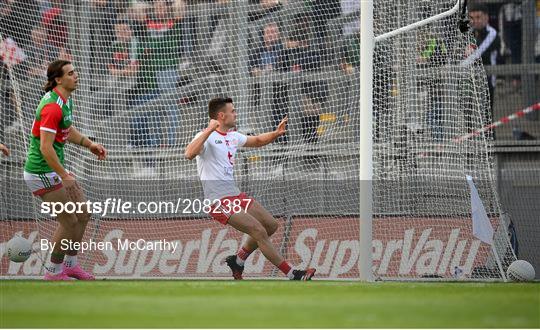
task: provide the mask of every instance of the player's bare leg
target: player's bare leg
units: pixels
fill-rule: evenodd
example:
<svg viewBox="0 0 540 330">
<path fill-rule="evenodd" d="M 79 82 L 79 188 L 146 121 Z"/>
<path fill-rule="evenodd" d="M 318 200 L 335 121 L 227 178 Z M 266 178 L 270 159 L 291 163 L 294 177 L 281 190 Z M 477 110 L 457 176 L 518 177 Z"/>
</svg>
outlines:
<svg viewBox="0 0 540 330">
<path fill-rule="evenodd" d="M 241 212 L 232 215 L 227 223 L 232 226 L 232 227 L 250 236 L 254 240 L 264 256 L 287 276 L 291 279 L 308 280 L 312 277 L 315 271 L 314 269 L 309 269 L 305 271 L 293 270 L 290 264 L 286 262 L 273 245 L 270 240 L 266 229 L 258 220 L 248 213 Z"/>
<path fill-rule="evenodd" d="M 55 244 L 50 256 L 50 260 L 47 266 L 47 272 L 45 276 L 45 280 L 68 280 L 72 279 L 63 272 L 62 264 L 64 260 L 65 252 L 62 248 L 61 243 L 62 239 L 74 240 L 76 236 L 78 223 L 77 217 L 73 214 L 63 212 L 56 215 L 56 219 L 58 223 L 52 239 Z M 66 203 L 71 201 L 66 190 L 64 187 L 41 195 L 42 201 L 51 203 L 55 202 Z"/>
<path fill-rule="evenodd" d="M 74 240 L 78 242 L 82 241 L 86 227 L 90 219 L 90 214 L 86 208 L 84 206 L 81 210 L 84 212 L 80 213 L 76 213 L 77 220 L 77 225 L 76 234 Z M 71 187 L 67 187 L 66 190 L 71 201 L 78 203 L 86 203 L 86 198 L 84 193 L 82 189 L 76 181 Z"/>
<path fill-rule="evenodd" d="M 253 251 L 255 251 L 258 247 L 257 241 L 250 236 L 246 234 L 246 238 L 236 254 L 226 257 L 226 263 L 231 269 L 233 276 L 236 280 L 241 280 L 245 261 Z M 251 204 L 247 212 L 257 220 L 266 230 L 269 237 L 274 234 L 278 227 L 279 226 L 277 220 L 261 205 L 255 200 L 253 198 Z"/>
<path fill-rule="evenodd" d="M 83 270 L 78 263 L 77 256 L 79 250 L 70 250 L 66 252 L 66 257 L 64 263 L 64 272 L 71 277 L 81 280 L 94 280 L 94 276 L 91 274 Z M 74 242 L 81 242 L 88 223 L 90 219 L 90 214 L 88 209 L 87 211 L 84 207 L 80 210 L 84 212 L 76 214 L 77 222 L 74 239 Z M 76 203 L 86 203 L 86 198 L 84 192 L 76 180 L 70 187 L 66 187 L 66 190 L 70 198 L 70 200 Z"/>
<path fill-rule="evenodd" d="M 261 223 L 248 213 L 241 212 L 232 215 L 227 223 L 232 226 L 232 227 L 248 235 L 254 239 L 264 256 L 273 264 L 277 266 L 283 262 L 283 258 L 279 254 L 270 241 L 266 230 Z"/>
<path fill-rule="evenodd" d="M 252 199 L 252 203 L 248 209 L 247 212 L 263 225 L 267 232 L 268 236 L 272 236 L 275 232 L 278 229 L 279 225 L 276 219 L 259 203 L 256 200 Z M 257 242 L 252 238 L 248 235 L 247 239 L 241 247 L 246 251 L 252 252 L 258 248 Z"/>
</svg>

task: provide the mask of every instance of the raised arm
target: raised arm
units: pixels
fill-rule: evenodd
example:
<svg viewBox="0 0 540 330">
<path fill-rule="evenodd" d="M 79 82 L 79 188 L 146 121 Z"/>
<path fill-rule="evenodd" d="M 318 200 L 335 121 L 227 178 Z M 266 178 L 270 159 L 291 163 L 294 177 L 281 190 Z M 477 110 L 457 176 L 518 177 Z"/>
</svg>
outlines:
<svg viewBox="0 0 540 330">
<path fill-rule="evenodd" d="M 255 136 L 248 136 L 244 147 L 261 147 L 267 145 L 286 133 L 286 126 L 288 119 L 287 115 L 280 123 L 277 127 L 275 131 L 265 133 Z"/>
<path fill-rule="evenodd" d="M 204 144 L 212 132 L 218 128 L 219 124 L 218 120 L 211 119 L 207 128 L 197 137 L 191 142 L 188 145 L 185 150 L 184 156 L 189 160 L 193 159 L 203 151 Z"/>
</svg>

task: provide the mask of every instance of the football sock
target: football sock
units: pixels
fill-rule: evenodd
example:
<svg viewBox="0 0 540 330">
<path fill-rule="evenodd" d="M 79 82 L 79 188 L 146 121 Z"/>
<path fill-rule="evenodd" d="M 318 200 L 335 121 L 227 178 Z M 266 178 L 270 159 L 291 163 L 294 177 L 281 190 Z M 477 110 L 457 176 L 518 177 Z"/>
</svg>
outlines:
<svg viewBox="0 0 540 330">
<path fill-rule="evenodd" d="M 284 261 L 278 266 L 278 267 L 283 273 L 289 277 L 290 277 L 290 274 L 292 274 L 292 268 L 290 264 L 288 262 Z"/>
<path fill-rule="evenodd" d="M 61 273 L 62 269 L 62 263 L 64 258 L 64 254 L 60 253 L 56 253 L 52 252 L 51 255 L 50 260 L 47 266 L 46 267 L 47 271 L 52 274 L 57 274 Z"/>
<path fill-rule="evenodd" d="M 77 255 L 66 255 L 64 262 L 64 265 L 67 267 L 73 267 L 77 265 Z"/>
<path fill-rule="evenodd" d="M 238 251 L 237 253 L 236 262 L 239 266 L 244 266 L 245 261 L 253 251 L 249 251 L 243 247 L 241 247 Z"/>
</svg>

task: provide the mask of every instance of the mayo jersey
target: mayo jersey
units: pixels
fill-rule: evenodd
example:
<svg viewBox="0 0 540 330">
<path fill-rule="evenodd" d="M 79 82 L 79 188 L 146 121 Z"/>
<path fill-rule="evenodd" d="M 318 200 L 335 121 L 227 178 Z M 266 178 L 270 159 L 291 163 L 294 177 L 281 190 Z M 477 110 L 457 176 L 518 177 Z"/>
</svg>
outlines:
<svg viewBox="0 0 540 330">
<path fill-rule="evenodd" d="M 55 139 L 53 143 L 53 147 L 58 157 L 61 164 L 64 165 L 64 146 L 68 137 L 72 123 L 72 118 L 73 104 L 70 97 L 67 101 L 55 88 L 51 91 L 46 93 L 41 100 L 36 111 L 30 137 L 30 144 L 24 170 L 30 173 L 37 174 L 49 173 L 53 171 L 45 160 L 40 150 L 40 131 L 45 131 L 50 132 L 55 134 Z"/>
<path fill-rule="evenodd" d="M 203 145 L 203 150 L 196 158 L 198 173 L 202 182 L 205 198 L 211 200 L 220 199 L 227 196 L 236 196 L 240 194 L 240 190 L 236 186 L 233 171 L 235 157 L 237 149 L 245 144 L 247 140 L 247 136 L 237 132 L 230 132 L 224 133 L 213 131 Z M 202 134 L 202 131 L 195 136 L 195 139 Z"/>
</svg>

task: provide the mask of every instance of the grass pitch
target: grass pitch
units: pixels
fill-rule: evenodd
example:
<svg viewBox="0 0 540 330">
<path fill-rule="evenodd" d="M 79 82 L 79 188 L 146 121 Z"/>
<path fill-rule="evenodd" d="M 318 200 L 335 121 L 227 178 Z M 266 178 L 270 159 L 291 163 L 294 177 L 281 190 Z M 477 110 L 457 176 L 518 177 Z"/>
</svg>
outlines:
<svg viewBox="0 0 540 330">
<path fill-rule="evenodd" d="M 266 328 L 299 327 L 303 328 L 382 327 L 484 327 L 513 328 L 540 327 L 540 283 L 523 284 L 449 283 L 371 283 L 314 281 L 310 282 L 268 281 L 183 281 L 108 281 L 61 283 L 37 281 L 0 281 L 1 308 L 0 327 L 44 327 L 95 328 L 99 327 L 160 328 L 175 327 Z"/>
</svg>

